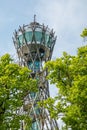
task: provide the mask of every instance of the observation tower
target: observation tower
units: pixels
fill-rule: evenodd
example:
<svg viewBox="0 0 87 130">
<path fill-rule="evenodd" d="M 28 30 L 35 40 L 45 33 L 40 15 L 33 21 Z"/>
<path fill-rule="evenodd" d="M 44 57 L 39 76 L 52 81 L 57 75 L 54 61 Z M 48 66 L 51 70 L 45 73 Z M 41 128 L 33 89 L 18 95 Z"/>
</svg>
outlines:
<svg viewBox="0 0 87 130">
<path fill-rule="evenodd" d="M 51 118 L 48 110 L 47 110 L 43 107 L 39 107 L 38 105 L 38 101 L 42 101 L 50 97 L 49 89 L 49 85 L 47 80 L 46 78 L 47 74 L 47 70 L 44 70 L 43 72 L 43 67 L 44 63 L 50 60 L 51 60 L 52 54 L 56 40 L 56 37 L 54 31 L 49 29 L 48 26 L 42 25 L 37 22 L 36 23 L 35 14 L 34 17 L 34 21 L 27 25 L 19 26 L 19 28 L 17 32 L 15 29 L 13 40 L 17 53 L 19 60 L 19 64 L 22 66 L 27 66 L 31 71 L 32 69 L 31 76 L 31 77 L 36 79 L 38 80 L 38 84 L 37 89 L 38 87 L 38 92 L 32 92 L 26 95 L 25 99 L 24 100 L 24 104 L 21 108 L 19 112 L 20 114 L 23 113 L 27 114 L 31 117 L 32 121 L 32 123 L 31 130 L 59 130 L 58 128 L 57 121 Z M 21 130 L 25 130 L 25 125 L 23 121 L 22 124 Z M 26 129 L 28 130 L 28 128 Z"/>
</svg>

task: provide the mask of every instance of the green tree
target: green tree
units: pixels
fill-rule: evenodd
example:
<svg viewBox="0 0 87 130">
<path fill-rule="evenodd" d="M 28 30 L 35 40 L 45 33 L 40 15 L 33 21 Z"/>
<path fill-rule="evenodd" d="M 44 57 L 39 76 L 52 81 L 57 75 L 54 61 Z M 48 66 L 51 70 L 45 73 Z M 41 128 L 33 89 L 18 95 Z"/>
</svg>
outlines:
<svg viewBox="0 0 87 130">
<path fill-rule="evenodd" d="M 52 117 L 54 118 L 58 118 L 58 117 L 62 112 L 62 119 L 65 123 L 66 124 L 66 128 L 67 130 L 69 126 L 70 128 L 71 126 L 72 130 L 87 130 L 87 46 L 84 46 L 79 48 L 76 56 L 73 56 L 69 55 L 65 52 L 64 52 L 62 57 L 55 60 L 56 61 L 51 61 L 47 62 L 45 68 L 49 69 L 48 70 L 48 74 L 47 78 L 50 80 L 51 84 L 55 84 L 58 89 L 58 96 L 53 99 L 49 99 L 45 101 L 44 102 L 45 107 L 50 111 Z M 54 105 L 55 104 L 57 105 Z"/>
<path fill-rule="evenodd" d="M 25 120 L 26 123 L 30 121 L 30 118 L 26 115 L 20 115 L 16 114 L 16 110 L 23 106 L 24 98 L 25 97 L 27 93 L 32 91 L 35 92 L 37 87 L 37 83 L 35 79 L 30 78 L 30 70 L 28 68 L 24 67 L 22 67 L 14 63 L 9 54 L 4 54 L 0 59 L 0 130 L 9 130 L 11 128 L 12 128 L 11 130 L 18 130 L 18 129 L 20 126 L 20 122 L 21 120 Z"/>
</svg>

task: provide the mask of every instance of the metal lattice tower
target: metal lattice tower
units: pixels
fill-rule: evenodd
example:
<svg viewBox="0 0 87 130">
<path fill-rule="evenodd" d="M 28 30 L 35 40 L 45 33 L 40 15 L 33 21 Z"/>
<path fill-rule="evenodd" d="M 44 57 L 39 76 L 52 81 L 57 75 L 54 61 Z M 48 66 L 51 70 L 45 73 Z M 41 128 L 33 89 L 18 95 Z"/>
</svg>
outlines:
<svg viewBox="0 0 87 130">
<path fill-rule="evenodd" d="M 34 93 L 34 92 L 28 94 L 25 98 L 24 104 L 20 109 L 20 113 L 22 113 L 29 114 L 29 115 L 32 119 L 32 125 L 31 130 L 59 130 L 58 128 L 57 121 L 53 119 L 50 118 L 49 113 L 46 109 L 42 107 L 43 108 L 38 107 L 38 101 L 42 101 L 50 96 L 49 91 L 49 85 L 47 80 L 46 79 L 47 74 L 47 70 L 43 71 L 43 67 L 44 63 L 50 60 L 51 60 L 52 54 L 56 39 L 55 34 L 53 31 L 53 29 L 51 30 L 46 26 L 42 25 L 37 22 L 36 23 L 35 15 L 34 17 L 34 22 L 33 22 L 28 25 L 19 26 L 19 27 L 18 31 L 15 31 L 13 39 L 14 44 L 17 51 L 17 53 L 19 60 L 19 64 L 22 66 L 26 66 L 30 69 L 32 70 L 31 76 L 33 77 L 31 78 L 36 78 L 38 81 L 38 92 Z M 25 125 L 24 122 L 21 129 L 24 130 L 24 125 Z"/>
</svg>

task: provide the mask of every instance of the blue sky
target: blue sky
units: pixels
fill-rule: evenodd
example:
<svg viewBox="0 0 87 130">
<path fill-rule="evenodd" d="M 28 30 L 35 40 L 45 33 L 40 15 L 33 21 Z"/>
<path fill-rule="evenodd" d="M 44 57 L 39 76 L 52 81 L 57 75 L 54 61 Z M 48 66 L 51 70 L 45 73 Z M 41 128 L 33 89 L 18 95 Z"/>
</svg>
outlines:
<svg viewBox="0 0 87 130">
<path fill-rule="evenodd" d="M 78 47 L 82 46 L 84 44 L 81 37 L 80 38 L 80 34 L 84 27 L 87 27 L 87 0 L 4 0 L 0 0 L 0 55 L 2 55 L 7 52 L 13 55 L 15 54 L 15 51 L 12 39 L 13 33 L 15 29 L 18 29 L 19 25 L 27 24 L 33 21 L 33 15 L 36 14 L 37 16 L 37 21 L 41 23 L 42 24 L 43 23 L 51 28 L 54 28 L 55 32 L 56 32 L 57 38 L 56 44 L 54 49 L 53 58 L 55 58 L 61 55 L 63 51 L 66 51 L 71 54 L 75 54 Z"/>
<path fill-rule="evenodd" d="M 37 16 L 36 18 L 39 23 L 47 25 L 52 29 L 52 27 L 55 31 L 57 36 L 57 39 L 53 54 L 53 59 L 62 55 L 62 52 L 65 51 L 73 55 L 76 54 L 77 48 L 85 44 L 80 36 L 81 33 L 84 27 L 87 27 L 87 0 L 0 0 L 0 56 L 6 53 L 10 53 L 13 57 L 16 54 L 12 39 L 13 33 L 15 29 L 18 29 L 19 25 L 27 24 L 33 21 L 33 17 L 35 13 Z M 56 91 L 57 90 L 54 90 L 54 94 Z"/>
</svg>

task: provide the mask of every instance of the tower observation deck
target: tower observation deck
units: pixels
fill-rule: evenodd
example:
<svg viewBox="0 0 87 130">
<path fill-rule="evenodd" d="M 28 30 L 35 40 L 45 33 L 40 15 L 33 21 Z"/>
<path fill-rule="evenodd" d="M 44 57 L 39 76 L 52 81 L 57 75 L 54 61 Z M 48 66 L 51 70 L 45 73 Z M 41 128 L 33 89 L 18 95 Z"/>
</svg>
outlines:
<svg viewBox="0 0 87 130">
<path fill-rule="evenodd" d="M 28 25 L 19 26 L 19 28 L 17 32 L 15 29 L 13 40 L 17 53 L 19 60 L 19 64 L 22 66 L 26 66 L 31 70 L 32 70 L 31 74 L 32 78 L 36 78 L 38 81 L 38 92 L 33 92 L 26 95 L 24 103 L 24 106 L 21 108 L 20 113 L 24 113 L 29 114 L 32 120 L 32 123 L 31 130 L 59 130 L 58 128 L 57 121 L 51 118 L 48 111 L 44 108 L 39 107 L 37 102 L 40 101 L 42 101 L 50 97 L 49 89 L 49 85 L 47 80 L 46 78 L 47 74 L 47 70 L 43 71 L 43 67 L 44 63 L 50 60 L 51 60 L 52 54 L 56 40 L 56 37 L 54 31 L 49 29 L 48 26 L 42 25 L 37 22 L 36 21 L 34 16 L 34 22 L 33 22 Z M 22 123 L 22 127 L 21 130 L 25 130 L 24 125 L 26 124 Z M 27 130 L 29 130 L 28 127 Z"/>
</svg>

